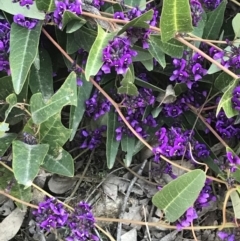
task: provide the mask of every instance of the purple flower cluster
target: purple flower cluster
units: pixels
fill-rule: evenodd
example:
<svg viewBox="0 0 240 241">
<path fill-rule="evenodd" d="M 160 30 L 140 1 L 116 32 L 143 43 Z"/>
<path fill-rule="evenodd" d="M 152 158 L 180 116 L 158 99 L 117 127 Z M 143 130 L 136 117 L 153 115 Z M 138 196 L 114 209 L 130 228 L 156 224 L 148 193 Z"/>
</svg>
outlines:
<svg viewBox="0 0 240 241">
<path fill-rule="evenodd" d="M 5 72 L 9 75 L 10 75 L 9 59 L 10 45 L 9 47 L 10 39 L 10 24 L 5 20 L 0 19 L 0 72 L 4 71 Z"/>
<path fill-rule="evenodd" d="M 212 10 L 216 9 L 218 6 L 222 1 L 223 0 L 202 0 L 202 1 L 207 9 Z"/>
<path fill-rule="evenodd" d="M 210 151 L 207 148 L 205 144 L 201 144 L 192 138 L 193 134 L 191 136 L 191 131 L 183 131 L 181 128 L 177 127 L 172 127 L 169 129 L 165 129 L 167 128 L 163 127 L 158 131 L 157 131 L 155 135 L 157 136 L 158 141 L 158 145 L 153 148 L 153 152 L 155 156 L 154 160 L 159 163 L 160 155 L 164 155 L 164 156 L 173 158 L 176 157 L 182 157 L 184 154 L 185 158 L 192 160 L 192 156 L 199 158 L 203 158 L 206 157 L 210 155 Z M 192 143 L 193 149 L 194 150 L 189 150 L 188 143 Z"/>
<path fill-rule="evenodd" d="M 19 2 L 20 6 L 24 7 L 25 5 L 29 10 L 30 6 L 31 5 L 32 5 L 34 1 L 35 0 L 14 0 L 11 2 L 15 3 Z"/>
<path fill-rule="evenodd" d="M 144 50 L 145 49 L 149 48 L 148 39 L 151 33 L 151 30 L 149 29 L 135 27 L 131 27 L 126 30 L 126 33 L 131 42 L 134 43 L 139 40 L 142 44 Z M 144 13 L 151 9 L 151 5 L 149 4 L 148 4 L 145 10 L 141 10 L 137 7 L 133 8 L 129 11 L 126 13 L 122 12 L 118 12 L 114 13 L 114 18 L 117 19 L 129 20 L 130 21 L 140 16 Z M 153 8 L 154 14 L 153 12 L 153 16 L 151 20 L 146 22 L 151 26 L 156 26 L 156 25 L 159 20 L 159 14 L 158 10 L 155 9 L 157 8 Z"/>
<path fill-rule="evenodd" d="M 37 223 L 41 229 L 48 231 L 52 229 L 64 228 L 66 230 L 64 234 L 65 240 L 69 241 L 73 241 L 77 240 L 82 241 L 92 240 L 99 241 L 98 237 L 92 234 L 92 231 L 94 227 L 95 220 L 93 215 L 89 204 L 84 202 L 80 202 L 78 206 L 75 207 L 74 212 L 70 213 L 66 211 L 62 204 L 57 202 L 54 198 L 46 198 L 43 202 L 38 205 L 38 210 L 33 211 L 33 216 L 34 214 Z"/>
<path fill-rule="evenodd" d="M 220 134 L 221 137 L 225 139 L 229 139 L 233 137 L 234 136 L 239 137 L 240 133 L 240 128 L 238 123 L 236 126 L 235 122 L 235 118 L 227 118 L 227 117 L 224 112 L 225 111 L 220 111 L 217 117 L 216 116 L 216 112 L 214 111 L 207 113 L 206 121 L 214 127 L 216 131 Z M 205 132 L 208 133 L 209 131 L 207 128 Z"/>
<path fill-rule="evenodd" d="M 147 136 L 146 132 L 144 127 L 148 126 L 152 127 L 156 127 L 157 125 L 156 121 L 151 114 L 147 115 L 143 120 L 143 116 L 145 111 L 146 106 L 151 105 L 155 102 L 155 98 L 151 89 L 141 88 L 139 90 L 139 95 L 135 97 L 133 96 L 126 96 L 128 95 L 123 96 L 123 102 L 122 104 L 124 107 L 123 111 L 127 120 L 134 129 L 140 136 L 145 137 Z M 115 130 L 116 136 L 116 140 L 120 141 L 121 140 L 123 135 L 134 136 L 132 133 L 126 126 L 123 122 L 120 116 L 118 116 L 119 127 Z"/>
<path fill-rule="evenodd" d="M 86 111 L 86 113 L 88 117 L 92 117 L 95 120 L 102 116 L 106 113 L 110 111 L 111 104 L 110 103 L 107 99 L 105 99 L 101 96 L 99 92 L 95 92 L 91 98 L 85 101 Z"/>
<path fill-rule="evenodd" d="M 211 185 L 211 180 L 207 179 L 205 183 L 205 185 L 199 195 L 193 206 L 188 209 L 180 220 L 176 225 L 179 230 L 180 230 L 184 227 L 186 227 L 190 226 L 191 222 L 193 222 L 193 220 L 198 218 L 197 211 L 201 211 L 202 208 L 205 207 L 209 206 L 209 204 L 211 201 L 215 202 L 216 200 L 216 198 L 213 193 Z"/>
<path fill-rule="evenodd" d="M 190 0 L 190 6 L 191 10 L 192 22 L 193 26 L 195 26 L 196 27 L 201 19 L 202 19 L 203 9 L 201 3 L 197 0 Z"/>
<path fill-rule="evenodd" d="M 32 29 L 35 28 L 39 21 L 40 20 L 28 18 L 21 14 L 16 14 L 18 15 L 14 15 L 13 20 L 15 23 L 23 27 L 28 29 Z"/>
<path fill-rule="evenodd" d="M 236 241 L 235 236 L 234 234 L 230 234 L 226 232 L 222 231 L 219 231 L 217 234 L 217 236 L 221 239 L 219 240 L 226 241 Z"/>
<path fill-rule="evenodd" d="M 183 56 L 184 57 L 180 59 L 174 58 L 173 61 L 173 65 L 175 66 L 176 70 L 173 71 L 173 75 L 170 77 L 170 81 L 175 81 L 178 83 L 186 83 L 187 87 L 191 89 L 193 85 L 196 85 L 196 82 L 202 79 L 203 76 L 207 74 L 207 70 L 203 68 L 202 64 L 204 59 L 202 56 L 197 53 L 194 53 L 191 57 L 191 52 L 189 51 L 184 51 Z"/>
<path fill-rule="evenodd" d="M 240 47 L 235 46 L 231 41 L 227 40 L 226 41 L 228 45 L 228 46 L 225 50 L 216 52 L 213 57 L 216 60 L 220 60 L 222 65 L 227 68 L 229 68 L 233 70 L 234 72 L 239 69 L 240 69 Z"/>
<path fill-rule="evenodd" d="M 103 132 L 105 132 L 107 128 L 105 125 L 104 125 L 99 128 L 95 129 L 94 131 L 90 131 L 86 130 L 85 129 L 80 132 L 80 144 L 81 142 L 80 148 L 86 148 L 91 150 L 97 147 L 101 144 L 102 140 L 102 136 Z"/>
<path fill-rule="evenodd" d="M 233 153 L 229 151 L 229 152 L 226 153 L 227 161 L 228 161 L 228 165 L 230 172 L 235 172 L 237 169 L 237 165 L 240 165 L 240 158 L 238 157 L 239 156 L 233 155 Z"/>
<path fill-rule="evenodd" d="M 76 14 L 77 15 L 81 15 L 82 11 L 82 9 L 81 4 L 82 4 L 81 0 L 66 0 L 60 1 L 56 0 L 55 2 L 56 8 L 53 14 L 53 20 L 58 26 L 60 30 L 62 27 L 62 19 L 63 15 L 66 10 Z"/>
<path fill-rule="evenodd" d="M 137 52 L 131 49 L 131 45 L 129 39 L 125 37 L 115 37 L 113 40 L 109 41 L 108 45 L 103 49 L 102 60 L 103 62 L 102 71 L 106 74 L 111 72 L 111 67 L 114 67 L 117 73 L 118 74 L 122 74 L 126 73 L 127 69 L 132 62 L 132 57 L 136 56 Z"/>
<path fill-rule="evenodd" d="M 100 7 L 104 5 L 104 1 L 102 0 L 92 0 L 92 3 L 91 4 L 98 9 L 102 8 Z"/>
<path fill-rule="evenodd" d="M 173 103 L 169 103 L 163 104 L 163 114 L 168 117 L 172 117 L 174 118 L 181 115 L 183 113 L 189 109 L 188 105 L 186 104 L 190 104 L 195 107 L 198 108 L 203 104 L 206 98 L 207 94 L 207 92 L 205 91 L 200 92 L 195 90 L 189 90 L 185 93 L 184 93 L 177 97 L 176 101 Z"/>
<path fill-rule="evenodd" d="M 232 94 L 232 99 L 231 99 L 233 107 L 235 110 L 240 111 L 240 87 L 239 85 L 235 87 Z"/>
</svg>

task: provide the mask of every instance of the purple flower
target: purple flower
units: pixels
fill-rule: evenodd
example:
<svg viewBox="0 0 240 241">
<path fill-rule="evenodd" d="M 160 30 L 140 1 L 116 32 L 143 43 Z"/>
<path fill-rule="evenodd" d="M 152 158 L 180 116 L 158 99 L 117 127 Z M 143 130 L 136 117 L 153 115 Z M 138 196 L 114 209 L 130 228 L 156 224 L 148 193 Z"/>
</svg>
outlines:
<svg viewBox="0 0 240 241">
<path fill-rule="evenodd" d="M 216 9 L 221 2 L 223 0 L 203 0 L 204 5 L 210 10 L 212 10 Z"/>
<path fill-rule="evenodd" d="M 30 6 L 28 5 L 32 5 L 34 1 L 32 0 L 13 0 L 12 2 L 14 3 L 19 2 L 20 6 L 26 6 L 29 10 Z"/>
<path fill-rule="evenodd" d="M 14 15 L 13 20 L 15 23 L 30 30 L 31 29 L 35 28 L 39 21 L 40 20 L 35 19 L 31 19 L 26 17 L 21 14 L 16 14 L 18 15 Z"/>
<path fill-rule="evenodd" d="M 233 233 L 232 235 L 228 233 L 223 231 L 219 231 L 217 234 L 217 235 L 221 240 L 226 241 L 235 241 L 235 237 Z"/>
<path fill-rule="evenodd" d="M 87 148 L 91 150 L 97 147 L 101 144 L 102 140 L 102 136 L 103 132 L 105 132 L 107 128 L 105 127 L 107 126 L 101 126 L 101 127 L 96 129 L 93 131 L 89 131 L 85 130 L 85 129 L 80 132 L 80 148 Z"/>
<path fill-rule="evenodd" d="M 191 13 L 192 17 L 192 22 L 193 26 L 197 26 L 199 21 L 202 19 L 203 9 L 201 3 L 197 0 L 190 0 Z"/>
<path fill-rule="evenodd" d="M 102 71 L 106 74 L 111 72 L 111 68 L 114 67 L 117 73 L 118 74 L 122 74 L 126 73 L 127 69 L 132 62 L 132 57 L 136 56 L 137 52 L 131 49 L 130 43 L 128 39 L 124 37 L 115 37 L 114 40 L 110 41 L 108 45 L 103 49 L 102 58 L 103 62 Z"/>
</svg>

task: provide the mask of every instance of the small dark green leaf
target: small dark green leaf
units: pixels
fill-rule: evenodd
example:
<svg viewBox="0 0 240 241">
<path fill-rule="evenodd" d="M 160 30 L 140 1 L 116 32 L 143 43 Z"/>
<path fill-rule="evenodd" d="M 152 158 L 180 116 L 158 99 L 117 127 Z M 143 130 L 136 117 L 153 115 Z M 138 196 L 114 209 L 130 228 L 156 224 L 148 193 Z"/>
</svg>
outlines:
<svg viewBox="0 0 240 241">
<path fill-rule="evenodd" d="M 223 72 L 219 74 L 214 83 L 214 87 L 218 90 L 222 92 L 224 92 L 224 89 L 229 86 L 229 85 L 233 80 L 233 78 L 228 74 L 224 72 Z"/>
<path fill-rule="evenodd" d="M 35 124 L 40 124 L 48 119 L 52 116 L 61 111 L 62 107 L 68 105 L 72 105 L 77 106 L 76 74 L 73 72 L 71 72 L 64 83 L 58 91 L 46 102 L 43 101 L 42 94 L 40 93 L 34 94 L 31 98 L 30 103 L 30 107 L 32 115 L 32 118 Z"/>
<path fill-rule="evenodd" d="M 72 131 L 70 139 L 70 141 L 72 141 L 77 131 L 79 125 L 82 119 L 83 115 L 85 111 L 85 102 L 89 97 L 91 93 L 92 87 L 93 86 L 92 83 L 85 80 L 84 75 L 82 79 L 83 84 L 82 86 L 78 86 L 77 91 L 78 91 L 77 106 L 71 106 L 70 114 L 69 127 Z"/>
<path fill-rule="evenodd" d="M 4 134 L 1 138 L 0 136 L 0 156 L 3 156 L 6 151 L 9 147 L 14 139 L 16 139 L 17 135 L 14 133 L 8 133 Z"/>
<path fill-rule="evenodd" d="M 0 87 L 1 85 L 0 92 L 0 100 L 5 100 L 7 96 L 14 92 L 14 89 L 13 88 L 11 76 L 7 76 L 0 78 Z"/>
<path fill-rule="evenodd" d="M 155 194 L 152 199 L 153 204 L 158 208 L 164 211 L 166 218 L 166 220 L 170 222 L 174 222 L 183 215 L 188 208 L 192 207 L 197 198 L 205 183 L 206 175 L 201 169 L 197 169 L 182 175 L 168 184 L 163 187 L 163 189 Z"/>
<path fill-rule="evenodd" d="M 48 153 L 45 158 L 42 167 L 47 170 L 47 171 L 52 173 L 56 173 L 60 175 L 71 177 L 73 177 L 74 173 L 74 162 L 71 155 L 66 151 L 63 148 L 59 147 L 54 150 L 54 155 L 53 152 Z"/>
<path fill-rule="evenodd" d="M 135 77 L 135 84 L 139 86 L 154 90 L 155 91 L 162 93 L 166 93 L 165 92 L 164 90 L 160 88 L 145 81 L 144 81 L 137 77 Z"/>
<path fill-rule="evenodd" d="M 118 33 L 118 35 L 120 35 L 125 32 L 128 28 L 133 27 L 145 28 L 145 29 L 149 28 L 149 24 L 146 23 L 146 21 L 150 21 L 152 18 L 153 14 L 153 10 L 150 10 L 146 12 L 140 16 L 136 18 L 135 18 L 125 25 L 121 29 Z"/>
<path fill-rule="evenodd" d="M 163 2 L 163 6 L 161 15 L 161 19 L 160 23 L 162 42 L 166 42 L 175 37 L 176 32 L 192 32 L 193 28 L 192 24 L 192 20 L 190 8 L 189 0 L 169 0 Z"/>
<path fill-rule="evenodd" d="M 218 115 L 222 107 L 224 111 L 227 117 L 227 118 L 231 118 L 239 113 L 232 107 L 232 100 L 231 102 L 232 97 L 232 93 L 234 89 L 237 85 L 239 83 L 239 79 L 235 79 L 237 80 L 233 80 L 231 84 L 229 85 L 227 89 L 224 93 L 218 104 L 218 106 L 216 112 L 216 116 Z"/>
<path fill-rule="evenodd" d="M 117 115 L 114 111 L 112 108 L 109 113 L 106 115 L 108 115 L 107 128 L 107 138 L 106 149 L 107 165 L 110 170 L 113 166 L 115 162 L 116 154 L 117 156 L 118 149 L 120 142 L 116 140 L 116 136 L 115 131 L 117 127 L 118 120 L 117 119 Z"/>
<path fill-rule="evenodd" d="M 93 44 L 95 40 L 97 35 L 96 32 L 89 29 L 83 26 L 82 28 L 74 32 L 74 38 L 76 42 L 77 43 L 79 48 L 83 48 L 84 50 L 88 52 L 90 51 Z"/>
<path fill-rule="evenodd" d="M 132 49 L 136 51 L 137 51 L 137 55 L 134 57 L 132 59 L 133 62 L 140 62 L 151 59 L 153 58 L 151 54 L 146 50 L 145 50 L 138 46 L 133 46 L 133 48 Z"/>
<path fill-rule="evenodd" d="M 227 1 L 225 0 L 223 0 L 217 8 L 213 11 L 208 14 L 208 18 L 204 29 L 203 38 L 208 39 L 217 39 L 223 23 L 225 10 L 226 8 Z"/>
<path fill-rule="evenodd" d="M 74 38 L 75 34 L 73 33 L 69 34 L 67 34 L 67 37 L 66 50 L 68 54 L 72 54 L 78 51 L 79 50 L 79 46 L 77 42 L 76 41 L 75 36 Z"/>
<path fill-rule="evenodd" d="M 174 87 L 175 95 L 178 96 L 182 93 L 186 92 L 188 89 L 186 84 L 184 83 L 177 83 L 177 85 L 176 83 Z"/>
<path fill-rule="evenodd" d="M 90 76 L 93 76 L 97 74 L 103 63 L 102 58 L 102 53 L 103 49 L 107 46 L 109 40 L 111 40 L 114 36 L 116 34 L 112 33 L 110 34 L 106 32 L 102 29 L 100 25 L 98 25 L 98 35 L 91 48 L 87 61 L 85 71 L 85 76 L 87 81 L 89 81 Z"/>
<path fill-rule="evenodd" d="M 134 77 L 130 69 L 128 69 L 122 81 L 121 82 L 121 87 L 118 88 L 118 93 L 121 94 L 125 94 L 129 95 L 134 96 L 138 95 L 138 90 L 136 86 L 134 84 Z"/>
<path fill-rule="evenodd" d="M 39 39 L 41 31 L 42 24 L 40 21 L 35 28 L 30 30 L 22 27 L 12 22 L 10 36 L 10 50 L 11 48 L 9 59 L 13 85 L 16 94 L 20 93 L 27 78 L 28 73 L 37 55 L 38 49 Z"/>
<path fill-rule="evenodd" d="M 42 164 L 45 157 L 48 151 L 49 147 L 50 146 L 46 144 L 30 145 L 26 144 L 20 141 L 15 140 L 14 142 L 13 140 L 13 167 L 14 175 L 19 184 L 22 184 L 28 187 L 32 184 L 33 179 L 35 178 L 38 173 L 40 165 Z"/>
<path fill-rule="evenodd" d="M 136 139 L 135 137 L 129 137 L 128 135 L 124 135 L 121 140 L 121 143 L 122 151 L 126 152 L 125 158 L 124 161 L 125 164 L 128 168 L 131 164 L 133 155 Z"/>
<path fill-rule="evenodd" d="M 159 36 L 154 35 L 150 35 L 149 42 L 149 51 L 153 57 L 157 60 L 160 65 L 164 68 L 166 67 L 165 53 L 163 51 L 161 47 L 160 49 L 161 41 L 159 37 Z"/>
<path fill-rule="evenodd" d="M 37 7 L 35 2 L 31 5 L 31 9 L 29 10 L 26 6 L 24 7 L 20 6 L 19 2 L 13 3 L 13 1 L 0 0 L 0 9 L 4 11 L 13 15 L 17 14 L 21 14 L 25 16 L 26 17 L 43 20 L 45 18 L 45 14 L 43 12 L 39 11 Z"/>
<path fill-rule="evenodd" d="M 37 7 L 40 11 L 43 11 L 47 13 L 52 12 L 54 11 L 55 7 L 55 5 L 54 0 L 35 0 Z"/>
<path fill-rule="evenodd" d="M 77 23 L 77 24 L 79 27 L 78 29 L 86 23 L 86 20 L 78 16 L 70 11 L 66 10 L 67 11 L 64 11 L 62 22 L 62 29 L 64 29 L 68 23 L 72 22 Z M 71 28 L 69 29 L 72 29 L 73 25 L 71 23 Z"/>
<path fill-rule="evenodd" d="M 53 89 L 53 81 L 52 72 L 53 74 L 51 59 L 47 51 L 43 49 L 40 49 L 39 51 L 40 69 L 37 69 L 33 64 L 31 67 L 29 77 L 29 83 L 31 90 L 33 94 L 40 92 L 42 94 L 44 101 L 50 99 L 54 92 Z"/>
</svg>

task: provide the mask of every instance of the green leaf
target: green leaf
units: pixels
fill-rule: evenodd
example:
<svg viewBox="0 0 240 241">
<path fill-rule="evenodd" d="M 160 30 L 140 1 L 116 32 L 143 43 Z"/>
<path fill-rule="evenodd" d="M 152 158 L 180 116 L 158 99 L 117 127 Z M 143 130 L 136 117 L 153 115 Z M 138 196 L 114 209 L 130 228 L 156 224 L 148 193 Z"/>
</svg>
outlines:
<svg viewBox="0 0 240 241">
<path fill-rule="evenodd" d="M 240 13 L 237 13 L 233 19 L 232 21 L 232 25 L 235 35 L 235 39 L 240 37 L 240 28 L 239 24 L 240 20 Z"/>
<path fill-rule="evenodd" d="M 206 178 L 206 174 L 200 169 L 197 169 L 182 175 L 168 184 L 164 186 L 162 190 L 158 192 L 153 196 L 152 201 L 155 206 L 165 212 L 166 220 L 170 222 L 174 222 L 183 215 L 188 208 L 192 207 L 197 198 L 201 191 L 204 186 Z"/>
<path fill-rule="evenodd" d="M 40 11 L 43 11 L 47 13 L 52 12 L 55 10 L 55 5 L 54 0 L 35 0 L 37 7 Z"/>
<path fill-rule="evenodd" d="M 17 103 L 17 96 L 13 93 L 14 94 L 10 94 L 6 99 L 6 101 L 9 105 L 6 111 L 5 112 L 5 118 L 4 120 L 5 122 L 9 114 L 14 107 Z"/>
<path fill-rule="evenodd" d="M 112 33 L 110 34 L 106 32 L 102 29 L 100 25 L 98 25 L 98 33 L 97 37 L 94 42 L 89 53 L 89 54 L 86 65 L 85 72 L 85 76 L 87 81 L 89 81 L 90 76 L 95 76 L 103 64 L 102 57 L 102 53 L 103 49 L 107 46 L 109 40 L 111 40 L 114 36 L 116 34 Z"/>
<path fill-rule="evenodd" d="M 9 147 L 14 139 L 16 139 L 17 135 L 18 134 L 12 133 L 8 133 L 4 134 L 1 138 L 0 136 L 0 156 L 3 156 L 6 151 Z M 1 122 L 0 124 L 0 129 L 1 127 Z"/>
<path fill-rule="evenodd" d="M 183 44 L 174 39 L 171 39 L 171 40 L 165 43 L 161 41 L 159 44 L 159 46 L 165 54 L 169 55 L 169 56 L 177 58 L 181 58 L 183 56 L 183 52 L 184 48 Z"/>
<path fill-rule="evenodd" d="M 164 69 L 166 66 L 165 54 L 162 49 L 161 47 L 160 49 L 161 41 L 159 37 L 159 36 L 154 35 L 150 35 L 149 42 L 149 49 L 148 49 L 151 54 L 158 62 Z"/>
<path fill-rule="evenodd" d="M 40 127 L 39 139 L 40 143 L 44 143 L 49 144 L 50 148 L 54 148 L 57 146 L 63 146 L 69 138 L 71 133 L 71 130 L 64 127 L 61 121 L 61 117 L 60 112 L 55 115 L 51 117 L 41 124 Z"/>
<path fill-rule="evenodd" d="M 47 154 L 44 160 L 44 162 L 42 166 L 45 169 L 49 172 L 54 173 L 65 176 L 72 177 L 74 176 L 74 162 L 71 155 L 66 151 L 63 148 L 59 147 L 54 150 L 54 152 L 51 152 Z"/>
<path fill-rule="evenodd" d="M 96 32 L 89 29 L 83 26 L 82 28 L 74 32 L 74 38 L 76 42 L 77 43 L 79 48 L 82 48 L 88 52 L 90 51 L 95 40 L 97 35 Z"/>
<path fill-rule="evenodd" d="M 237 191 L 232 191 L 230 195 L 231 199 L 234 212 L 234 218 L 236 219 L 240 219 L 240 199 L 239 195 Z"/>
<path fill-rule="evenodd" d="M 141 61 L 141 62 L 148 71 L 152 71 L 154 67 L 153 64 L 153 58 L 151 59 L 145 60 Z"/>
<path fill-rule="evenodd" d="M 68 54 L 72 54 L 78 51 L 79 49 L 78 43 L 76 41 L 74 33 L 70 33 L 72 34 L 67 34 L 66 50 Z"/>
<path fill-rule="evenodd" d="M 134 84 L 134 77 L 130 69 L 128 67 L 128 69 L 122 81 L 121 82 L 121 87 L 118 88 L 118 94 L 125 94 L 133 96 L 137 96 L 138 94 L 138 90 L 136 86 Z"/>
<path fill-rule="evenodd" d="M 39 51 L 40 68 L 38 70 L 33 64 L 31 67 L 29 77 L 29 83 L 31 90 L 33 94 L 40 92 L 42 94 L 44 101 L 50 99 L 54 92 L 53 87 L 53 79 L 52 74 L 53 72 L 51 59 L 48 53 L 45 49 L 41 48 Z"/>
<path fill-rule="evenodd" d="M 132 49 L 136 51 L 137 51 L 137 55 L 132 58 L 132 61 L 135 62 L 140 62 L 151 59 L 153 58 L 151 54 L 146 50 L 145 50 L 140 47 L 135 45 Z"/>
<path fill-rule="evenodd" d="M 225 0 L 223 0 L 217 8 L 213 11 L 208 14 L 208 18 L 204 29 L 203 38 L 206 39 L 217 39 L 223 23 L 225 10 L 226 8 L 227 1 Z"/>
<path fill-rule="evenodd" d="M 135 84 L 142 87 L 154 90 L 155 91 L 162 93 L 166 93 L 165 92 L 164 90 L 160 88 L 145 81 L 144 81 L 137 77 L 135 77 Z"/>
<path fill-rule="evenodd" d="M 146 12 L 140 16 L 136 18 L 135 18 L 121 28 L 121 30 L 116 34 L 119 35 L 120 35 L 124 33 L 128 28 L 133 27 L 143 28 L 147 29 L 149 28 L 149 24 L 146 23 L 146 21 L 150 21 L 152 19 L 153 15 L 153 10 L 150 10 Z"/>
<path fill-rule="evenodd" d="M 17 14 L 21 14 L 25 16 L 26 17 L 42 20 L 45 19 L 45 15 L 43 12 L 39 11 L 37 7 L 35 2 L 34 1 L 30 8 L 32 9 L 28 9 L 25 5 L 25 7 L 19 6 L 21 5 L 17 2 L 18 3 L 13 3 L 12 1 L 0 0 L 0 9 L 4 11 L 13 15 Z"/>
<path fill-rule="evenodd" d="M 5 76 L 1 78 L 0 79 L 0 87 L 1 85 L 0 92 L 0 100 L 4 100 L 6 99 L 8 95 L 12 94 L 14 91 L 12 83 L 12 79 L 11 76 Z"/>
<path fill-rule="evenodd" d="M 37 176 L 39 169 L 40 165 L 42 164 L 45 157 L 48 151 L 49 147 L 50 146 L 46 144 L 30 145 L 26 144 L 20 141 L 14 140 L 13 143 L 13 167 L 14 175 L 19 184 L 22 184 L 28 187 L 32 184 L 33 179 Z"/>
<path fill-rule="evenodd" d="M 12 172 L 5 168 L 1 166 L 0 167 L 0 190 L 8 190 L 10 195 L 19 199 L 26 202 L 30 202 L 31 200 L 31 187 L 27 188 L 26 188 L 22 185 L 17 183 Z M 27 207 L 21 203 L 16 202 L 17 206 L 22 210 L 28 209 L 27 208 Z"/>
<path fill-rule="evenodd" d="M 146 0 L 124 0 L 124 4 L 130 6 L 135 7 L 137 6 L 141 9 L 139 10 L 144 10 L 146 7 Z"/>
<path fill-rule="evenodd" d="M 35 28 L 30 30 L 22 27 L 12 22 L 10 34 L 10 50 L 11 48 L 9 59 L 13 85 L 16 94 L 20 93 L 27 78 L 28 73 L 32 64 L 37 55 L 38 49 L 39 39 L 41 31 L 42 24 L 40 21 Z"/>
<path fill-rule="evenodd" d="M 85 111 L 86 106 L 85 105 L 85 101 L 89 98 L 93 86 L 91 82 L 86 81 L 85 78 L 81 78 L 83 83 L 83 85 L 82 86 L 78 86 L 77 90 L 78 92 L 77 102 L 77 106 L 71 106 L 70 114 L 69 127 L 72 131 L 70 139 L 70 141 L 72 141 L 77 131 L 79 125 L 82 119 L 83 115 Z"/>
<path fill-rule="evenodd" d="M 236 115 L 238 114 L 238 110 L 237 112 L 234 108 L 233 110 L 231 99 L 232 99 L 232 93 L 234 89 L 238 84 L 239 83 L 239 79 L 235 79 L 237 80 L 233 80 L 231 84 L 229 85 L 227 89 L 224 93 L 218 104 L 218 106 L 216 112 L 216 116 L 218 115 L 222 107 L 224 111 L 227 117 L 227 118 L 231 118 Z"/>
<path fill-rule="evenodd" d="M 77 22 L 78 27 L 79 28 L 75 29 L 76 27 L 76 25 L 74 29 L 76 30 L 78 29 L 86 23 L 86 20 L 78 16 L 70 11 L 66 10 L 63 15 L 62 22 L 62 29 L 64 29 L 68 23 L 74 22 L 76 24 Z M 72 25 L 71 23 L 71 28 L 67 30 L 72 30 Z"/>
<path fill-rule="evenodd" d="M 32 118 L 35 124 L 40 124 L 45 121 L 52 116 L 61 111 L 62 107 L 68 105 L 72 105 L 77 106 L 77 100 L 76 79 L 76 74 L 73 72 L 71 72 L 64 83 L 58 91 L 46 102 L 43 101 L 41 93 L 34 94 L 31 98 L 30 103 L 30 107 L 32 115 Z"/>
<path fill-rule="evenodd" d="M 224 72 L 223 72 L 219 74 L 214 83 L 214 87 L 218 90 L 222 92 L 224 92 L 224 89 L 229 86 L 229 85 L 233 80 L 233 78 L 228 74 Z"/>
<path fill-rule="evenodd" d="M 117 156 L 118 149 L 120 142 L 116 140 L 116 136 L 115 131 L 117 127 L 118 120 L 117 119 L 117 115 L 112 108 L 109 113 L 108 111 L 107 130 L 107 138 L 106 149 L 107 165 L 110 170 L 113 166 L 115 162 L 116 154 Z"/>
<path fill-rule="evenodd" d="M 189 0 L 169 0 L 163 2 L 163 6 L 161 16 L 160 26 L 161 32 L 162 42 L 166 42 L 175 37 L 176 32 L 192 32 L 193 29 L 192 24 L 192 20 L 189 2 Z"/>
<path fill-rule="evenodd" d="M 125 157 L 124 162 L 127 167 L 129 167 L 132 161 L 132 157 L 134 152 L 134 150 L 136 139 L 135 137 L 129 137 L 128 135 L 124 135 L 121 140 L 121 143 L 122 151 L 126 152 L 126 153 Z"/>
<path fill-rule="evenodd" d="M 186 92 L 188 89 L 186 84 L 184 83 L 176 83 L 174 87 L 175 95 L 178 96 L 182 93 Z"/>
</svg>

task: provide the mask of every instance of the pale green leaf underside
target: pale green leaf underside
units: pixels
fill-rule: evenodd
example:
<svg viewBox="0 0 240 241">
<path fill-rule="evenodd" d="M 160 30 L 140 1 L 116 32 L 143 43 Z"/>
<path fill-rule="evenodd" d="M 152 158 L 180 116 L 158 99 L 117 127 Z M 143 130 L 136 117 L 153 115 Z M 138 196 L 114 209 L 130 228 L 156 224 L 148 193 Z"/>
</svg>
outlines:
<svg viewBox="0 0 240 241">
<path fill-rule="evenodd" d="M 47 13 L 50 12 L 54 11 L 55 7 L 55 5 L 54 0 L 35 0 L 36 2 L 37 7 L 39 10 L 47 12 Z"/>
<path fill-rule="evenodd" d="M 197 198 L 204 185 L 206 179 L 206 175 L 201 169 L 197 169 L 182 175 L 168 184 L 160 191 L 153 196 L 152 201 L 155 206 L 164 211 L 166 216 L 166 220 L 170 222 L 175 222 L 178 218 L 182 216 L 187 209 L 193 205 Z"/>
<path fill-rule="evenodd" d="M 166 0 L 168 1 L 163 1 L 163 6 L 160 23 L 161 33 L 161 37 L 163 42 L 166 42 L 174 37 L 177 32 L 192 32 L 193 28 L 192 25 L 192 21 L 190 9 L 189 0 Z"/>
<path fill-rule="evenodd" d="M 234 213 L 234 215 L 236 219 L 240 219 L 240 200 L 239 193 L 237 191 L 233 191 L 232 193 L 231 191 L 230 197 L 231 197 Z"/>
<path fill-rule="evenodd" d="M 121 140 L 121 146 L 123 151 L 127 153 L 126 154 L 125 157 L 124 162 L 127 167 L 129 167 L 131 163 L 133 154 L 134 153 L 135 141 L 136 143 L 135 137 L 130 137 L 126 135 L 124 135 Z"/>
</svg>

